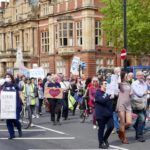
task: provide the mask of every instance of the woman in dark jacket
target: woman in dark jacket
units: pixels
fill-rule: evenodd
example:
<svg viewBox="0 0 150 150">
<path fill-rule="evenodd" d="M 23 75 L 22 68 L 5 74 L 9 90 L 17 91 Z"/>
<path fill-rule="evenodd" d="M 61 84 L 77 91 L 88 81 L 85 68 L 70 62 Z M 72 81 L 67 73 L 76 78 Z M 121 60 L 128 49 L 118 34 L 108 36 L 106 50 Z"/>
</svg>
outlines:
<svg viewBox="0 0 150 150">
<path fill-rule="evenodd" d="M 19 136 L 20 137 L 22 136 L 21 123 L 19 122 L 21 109 L 22 109 L 22 105 L 21 100 L 19 94 L 19 89 L 15 84 L 14 77 L 10 74 L 6 74 L 5 78 L 5 82 L 3 86 L 2 91 L 10 92 L 14 92 L 12 91 L 16 92 L 16 119 L 6 119 L 6 122 L 8 130 L 10 136 L 9 139 L 11 139 L 15 138 L 15 134 L 14 127 L 17 127 Z"/>
<path fill-rule="evenodd" d="M 61 99 L 52 98 L 48 98 L 48 101 L 50 105 L 51 120 L 53 123 L 53 125 L 61 125 L 60 120 L 61 115 L 62 101 Z M 58 83 L 57 79 L 58 79 L 57 75 L 52 75 L 50 78 L 48 84 L 47 82 L 47 87 L 56 88 L 61 88 L 60 83 Z M 57 114 L 57 121 L 55 118 L 55 114 Z"/>
<path fill-rule="evenodd" d="M 113 121 L 113 117 L 112 100 L 111 101 L 110 97 L 106 92 L 106 86 L 107 82 L 106 81 L 102 81 L 101 84 L 101 89 L 96 91 L 95 100 L 95 107 L 96 119 L 98 123 L 99 128 L 98 131 L 99 148 L 106 149 L 108 149 L 109 146 L 108 139 L 114 127 Z M 104 134 L 105 126 L 106 124 L 107 126 L 107 128 L 105 133 Z"/>
</svg>

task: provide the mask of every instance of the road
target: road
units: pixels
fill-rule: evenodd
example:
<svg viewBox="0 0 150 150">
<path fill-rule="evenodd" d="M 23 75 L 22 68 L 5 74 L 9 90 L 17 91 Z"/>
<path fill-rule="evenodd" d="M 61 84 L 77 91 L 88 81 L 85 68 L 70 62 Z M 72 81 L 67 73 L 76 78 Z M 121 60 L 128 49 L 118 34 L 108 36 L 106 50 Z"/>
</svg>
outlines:
<svg viewBox="0 0 150 150">
<path fill-rule="evenodd" d="M 5 121 L 0 121 L 0 150 L 51 150 L 58 149 L 62 150 L 69 149 L 90 149 L 94 150 L 98 149 L 97 130 L 92 128 L 91 118 L 88 118 L 85 123 L 80 123 L 79 115 L 73 116 L 70 115 L 70 120 L 64 121 L 62 119 L 62 125 L 60 126 L 53 126 L 51 122 L 50 121 L 50 116 L 48 113 L 44 113 L 40 118 L 36 119 L 34 119 L 34 126 L 28 129 L 24 130 L 23 131 L 23 137 L 19 138 L 18 137 L 17 138 L 18 134 L 16 130 L 16 138 L 12 140 L 8 140 L 8 133 L 6 127 Z M 150 138 L 150 134 L 149 130 L 145 135 L 146 141 L 145 143 L 141 143 L 137 142 L 134 138 L 134 131 L 132 127 L 131 128 L 127 130 L 127 136 L 129 140 L 130 144 L 125 144 L 127 145 L 122 144 L 118 139 L 117 134 L 111 134 L 109 141 L 111 145 L 109 149 L 122 150 L 148 150 L 149 148 Z M 148 122 L 147 126 L 150 127 L 150 123 Z"/>
</svg>

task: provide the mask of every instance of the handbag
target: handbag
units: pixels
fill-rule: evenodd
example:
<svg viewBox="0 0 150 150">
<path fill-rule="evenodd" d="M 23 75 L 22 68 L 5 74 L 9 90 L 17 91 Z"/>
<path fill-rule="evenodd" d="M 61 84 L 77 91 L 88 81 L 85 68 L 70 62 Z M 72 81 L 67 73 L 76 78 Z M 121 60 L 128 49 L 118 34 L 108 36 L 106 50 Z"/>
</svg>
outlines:
<svg viewBox="0 0 150 150">
<path fill-rule="evenodd" d="M 146 105 L 145 104 L 145 99 L 141 99 L 137 100 L 133 99 L 131 101 L 131 106 L 133 110 L 143 110 L 144 109 Z"/>
<path fill-rule="evenodd" d="M 71 110 L 73 110 L 75 102 L 76 102 L 74 98 L 71 94 L 71 91 L 69 89 L 68 96 L 68 108 Z"/>
</svg>

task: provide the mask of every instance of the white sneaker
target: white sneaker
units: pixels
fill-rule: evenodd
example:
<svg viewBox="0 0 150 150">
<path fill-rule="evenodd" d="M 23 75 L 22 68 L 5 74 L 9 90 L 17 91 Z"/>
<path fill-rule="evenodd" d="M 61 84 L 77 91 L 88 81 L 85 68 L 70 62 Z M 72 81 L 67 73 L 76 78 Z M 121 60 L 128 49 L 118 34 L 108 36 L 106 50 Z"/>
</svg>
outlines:
<svg viewBox="0 0 150 150">
<path fill-rule="evenodd" d="M 36 118 L 39 118 L 39 115 L 36 115 Z"/>
<path fill-rule="evenodd" d="M 34 126 L 32 122 L 30 126 L 33 127 Z"/>
<path fill-rule="evenodd" d="M 32 118 L 35 118 L 37 116 L 33 115 L 32 114 Z"/>
<path fill-rule="evenodd" d="M 93 129 L 97 129 L 97 126 L 95 125 L 93 125 Z"/>
</svg>

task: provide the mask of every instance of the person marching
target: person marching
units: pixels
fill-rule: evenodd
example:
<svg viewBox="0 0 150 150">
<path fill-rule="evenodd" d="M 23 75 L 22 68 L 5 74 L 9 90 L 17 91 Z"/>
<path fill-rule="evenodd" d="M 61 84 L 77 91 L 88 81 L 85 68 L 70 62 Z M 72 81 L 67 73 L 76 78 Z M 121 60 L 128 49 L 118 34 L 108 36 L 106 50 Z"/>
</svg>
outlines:
<svg viewBox="0 0 150 150">
<path fill-rule="evenodd" d="M 96 91 L 95 98 L 95 110 L 96 118 L 98 125 L 98 136 L 99 144 L 99 148 L 104 149 L 108 149 L 109 146 L 108 139 L 114 127 L 113 116 L 113 104 L 111 99 L 110 98 L 110 94 L 109 96 L 106 92 L 106 86 L 107 82 L 105 80 L 100 83 L 101 89 L 99 89 Z M 105 129 L 105 127 L 106 125 L 107 127 L 106 132 Z M 104 134 L 104 130 L 105 132 Z"/>
<path fill-rule="evenodd" d="M 119 115 L 120 121 L 120 127 L 118 131 L 118 135 L 123 144 L 127 144 L 129 143 L 127 138 L 126 137 L 125 133 L 125 129 L 131 125 L 132 123 L 132 116 L 131 111 L 132 113 L 131 104 L 131 87 L 127 80 L 127 74 L 125 72 L 121 72 L 121 83 L 119 84 L 119 88 L 120 90 L 118 99 L 117 103 L 117 107 L 116 109 Z"/>
<path fill-rule="evenodd" d="M 6 119 L 7 128 L 9 133 L 9 138 L 7 139 L 11 139 L 15 138 L 15 134 L 14 127 L 17 127 L 18 131 L 19 137 L 22 137 L 22 134 L 21 123 L 19 122 L 21 109 L 22 109 L 22 105 L 21 100 L 19 94 L 19 88 L 20 87 L 16 86 L 15 81 L 13 75 L 12 75 L 8 73 L 5 76 L 5 83 L 4 83 L 2 91 L 12 92 L 16 92 L 16 119 Z"/>
<path fill-rule="evenodd" d="M 31 111 L 32 118 L 35 118 L 36 117 L 35 112 L 36 99 L 33 86 L 32 87 L 31 79 L 29 78 L 26 79 L 26 84 L 25 84 L 23 89 L 23 93 L 25 96 L 25 100 L 28 110 Z"/>
<path fill-rule="evenodd" d="M 61 113 L 62 104 L 61 99 L 51 98 L 47 98 L 50 105 L 51 120 L 53 123 L 53 125 L 61 125 L 60 121 Z M 57 82 L 58 77 L 56 77 L 58 76 L 53 74 L 50 78 L 49 81 L 49 83 L 47 83 L 47 87 L 56 88 L 61 88 L 60 84 Z M 55 118 L 55 117 L 55 113 L 57 113 L 57 122 Z"/>
<path fill-rule="evenodd" d="M 146 116 L 146 110 L 147 94 L 148 90 L 146 82 L 144 80 L 144 73 L 141 71 L 137 71 L 136 76 L 137 80 L 132 83 L 131 87 L 133 92 L 132 95 L 132 99 L 131 101 L 133 112 L 134 113 L 137 115 L 137 118 L 134 125 L 133 126 L 135 130 L 135 135 L 136 133 L 135 137 L 137 141 L 141 142 L 145 142 L 145 140 L 143 136 L 143 132 L 145 124 Z"/>
</svg>

